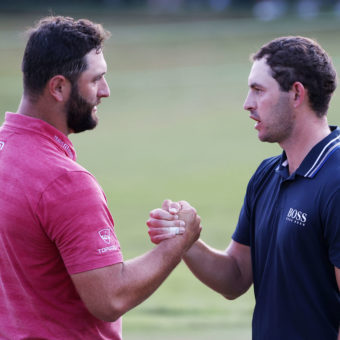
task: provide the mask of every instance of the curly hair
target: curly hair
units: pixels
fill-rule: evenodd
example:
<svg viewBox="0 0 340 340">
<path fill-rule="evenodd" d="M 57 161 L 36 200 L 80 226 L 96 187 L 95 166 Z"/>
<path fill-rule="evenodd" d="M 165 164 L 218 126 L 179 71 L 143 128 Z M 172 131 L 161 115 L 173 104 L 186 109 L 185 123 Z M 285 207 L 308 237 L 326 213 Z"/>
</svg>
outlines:
<svg viewBox="0 0 340 340">
<path fill-rule="evenodd" d="M 297 36 L 278 37 L 261 47 L 259 51 L 252 56 L 253 61 L 265 58 L 268 65 L 270 66 L 273 78 L 277 81 L 282 91 L 288 92 L 291 88 L 294 82 L 301 82 L 308 91 L 308 96 L 311 107 L 319 117 L 327 114 L 329 104 L 331 97 L 337 86 L 337 77 L 335 69 L 331 59 L 319 44 L 313 40 L 305 37 Z"/>
<path fill-rule="evenodd" d="M 96 49 L 98 53 L 101 51 L 103 42 L 111 35 L 100 24 L 96 24 L 86 19 L 76 20 L 70 17 L 56 16 L 50 16 L 41 19 L 36 26 L 28 31 L 29 37 L 25 50 L 22 63 L 22 68 L 24 83 L 24 92 L 33 96 L 38 95 L 41 93 L 49 79 L 56 75 L 63 75 L 73 83 L 77 80 L 79 76 L 87 67 L 85 55 L 93 49 Z"/>
</svg>

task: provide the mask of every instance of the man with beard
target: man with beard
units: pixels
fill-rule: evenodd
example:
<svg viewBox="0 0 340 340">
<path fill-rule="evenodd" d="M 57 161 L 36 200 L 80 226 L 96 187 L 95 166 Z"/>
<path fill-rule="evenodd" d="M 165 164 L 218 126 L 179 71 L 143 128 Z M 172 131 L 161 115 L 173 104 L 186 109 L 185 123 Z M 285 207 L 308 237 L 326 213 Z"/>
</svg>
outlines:
<svg viewBox="0 0 340 340">
<path fill-rule="evenodd" d="M 121 339 L 121 316 L 127 311 L 142 302 L 156 290 L 180 261 L 183 254 L 200 236 L 200 221 L 193 208 L 187 207 L 173 230 L 176 235 L 182 233 L 184 220 L 187 228 L 186 234 L 170 239 L 137 258 L 124 262 L 104 193 L 92 175 L 77 163 L 75 151 L 67 135 L 73 132 L 79 132 L 94 128 L 97 123 L 97 108 L 102 98 L 108 97 L 110 93 L 105 77 L 107 67 L 102 51 L 102 43 L 109 36 L 102 26 L 84 19 L 79 21 L 66 17 L 48 17 L 43 19 L 30 32 L 22 64 L 24 91 L 17 113 L 6 113 L 5 121 L 0 130 L 0 283 L 0 339 Z"/>
<path fill-rule="evenodd" d="M 229 246 L 225 251 L 217 251 L 199 239 L 184 256 L 184 260 L 190 269 L 202 282 L 229 299 L 234 299 L 246 292 L 253 283 L 256 301 L 252 326 L 254 340 L 340 340 L 340 209 L 340 127 L 329 126 L 326 115 L 331 97 L 336 87 L 336 72 L 329 56 L 316 42 L 304 37 L 282 37 L 265 44 L 253 57 L 253 63 L 248 80 L 249 91 L 243 107 L 250 112 L 250 117 L 256 121 L 255 128 L 261 141 L 279 144 L 284 150 L 282 155 L 264 160 L 250 180 L 237 226 Z M 162 227 L 167 223 L 169 227 L 173 219 L 171 212 L 177 213 L 180 208 L 179 203 L 164 201 L 163 210 L 152 211 L 148 222 L 151 239 L 156 244 L 169 237 Z"/>
</svg>

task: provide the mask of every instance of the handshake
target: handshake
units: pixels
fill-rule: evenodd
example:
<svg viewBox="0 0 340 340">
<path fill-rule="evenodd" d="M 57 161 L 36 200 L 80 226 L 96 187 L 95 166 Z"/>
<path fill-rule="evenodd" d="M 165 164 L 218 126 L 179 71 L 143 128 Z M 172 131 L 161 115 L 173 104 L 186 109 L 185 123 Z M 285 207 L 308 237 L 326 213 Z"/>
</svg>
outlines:
<svg viewBox="0 0 340 340">
<path fill-rule="evenodd" d="M 196 210 L 186 201 L 173 202 L 170 200 L 165 200 L 162 205 L 162 208 L 155 209 L 150 212 L 150 217 L 147 222 L 149 235 L 151 240 L 154 244 L 158 244 L 164 240 L 177 239 L 176 242 L 182 243 L 183 248 L 185 251 L 189 249 L 195 241 L 197 241 L 200 235 L 202 229 L 200 216 L 198 216 Z"/>
</svg>

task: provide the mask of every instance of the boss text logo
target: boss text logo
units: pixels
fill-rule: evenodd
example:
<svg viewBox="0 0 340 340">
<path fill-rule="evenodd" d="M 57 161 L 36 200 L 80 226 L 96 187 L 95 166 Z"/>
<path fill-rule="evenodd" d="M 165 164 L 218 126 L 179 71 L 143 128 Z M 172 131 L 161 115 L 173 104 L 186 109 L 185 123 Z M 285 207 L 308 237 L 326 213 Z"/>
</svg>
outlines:
<svg viewBox="0 0 340 340">
<path fill-rule="evenodd" d="M 307 221 L 307 213 L 305 213 L 296 209 L 290 208 L 286 217 L 286 220 L 290 222 L 294 223 L 301 226 L 305 226 L 305 224 Z"/>
</svg>

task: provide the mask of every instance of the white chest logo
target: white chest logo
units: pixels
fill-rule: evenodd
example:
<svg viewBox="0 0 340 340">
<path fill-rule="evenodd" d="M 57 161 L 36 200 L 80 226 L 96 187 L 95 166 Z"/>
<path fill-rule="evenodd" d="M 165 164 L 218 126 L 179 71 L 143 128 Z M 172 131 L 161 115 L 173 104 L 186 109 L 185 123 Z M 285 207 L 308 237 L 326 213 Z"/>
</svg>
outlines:
<svg viewBox="0 0 340 340">
<path fill-rule="evenodd" d="M 4 148 L 5 142 L 1 141 L 0 142 L 0 151 Z"/>
<path fill-rule="evenodd" d="M 110 244 L 111 240 L 111 238 L 110 229 L 103 229 L 98 232 L 101 238 L 105 243 Z"/>
<path fill-rule="evenodd" d="M 307 221 L 307 213 L 305 213 L 296 209 L 290 208 L 286 217 L 286 220 L 290 222 L 294 223 L 301 226 L 305 226 L 305 225 Z"/>
</svg>

